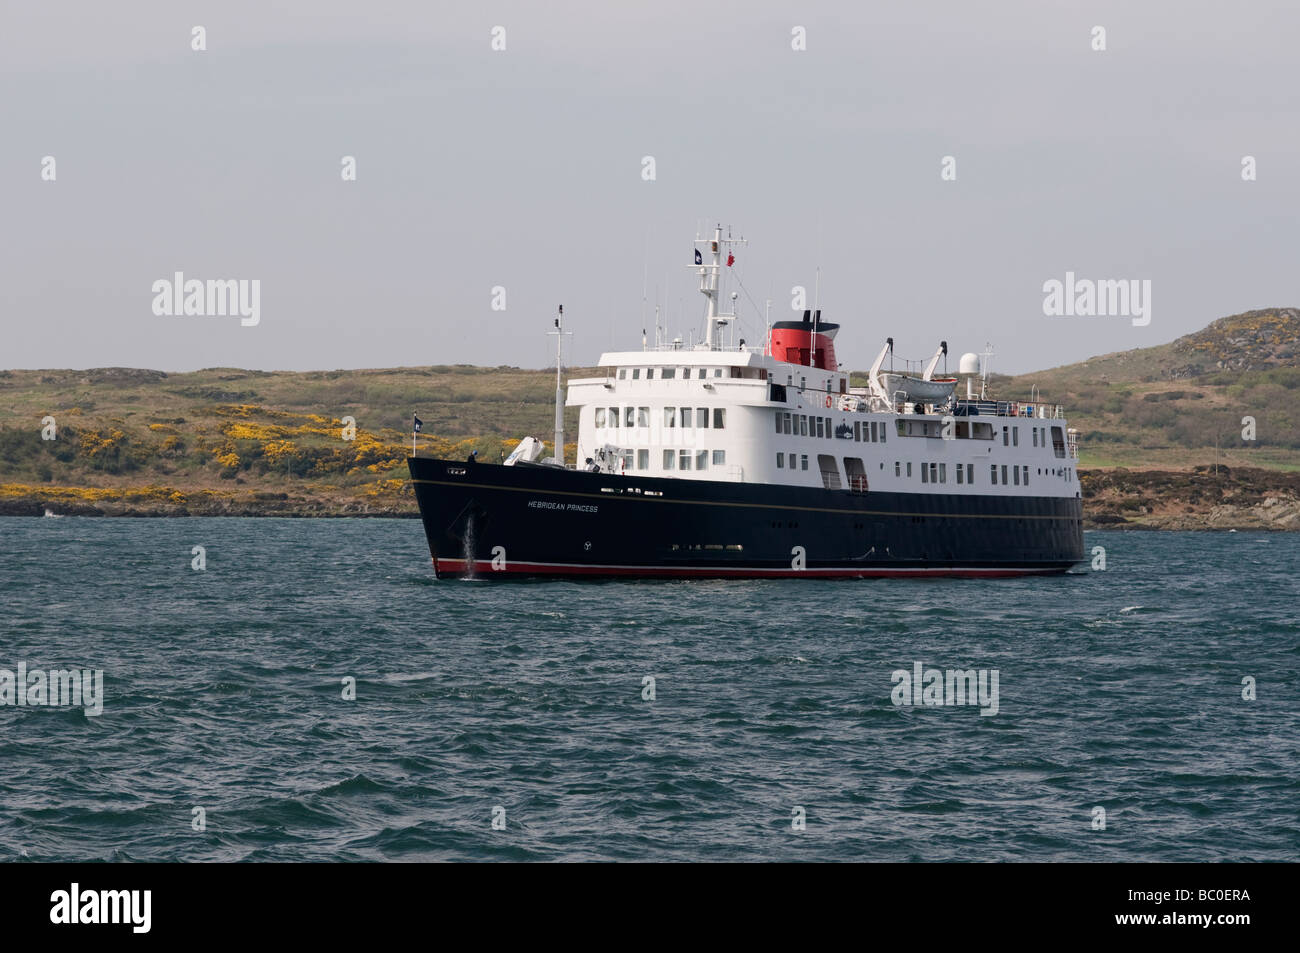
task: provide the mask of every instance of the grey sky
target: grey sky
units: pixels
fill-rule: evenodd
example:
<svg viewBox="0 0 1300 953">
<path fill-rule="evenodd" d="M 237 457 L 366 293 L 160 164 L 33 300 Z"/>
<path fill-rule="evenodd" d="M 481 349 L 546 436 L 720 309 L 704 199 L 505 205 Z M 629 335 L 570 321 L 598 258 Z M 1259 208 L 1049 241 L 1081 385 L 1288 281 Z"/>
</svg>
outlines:
<svg viewBox="0 0 1300 953">
<path fill-rule="evenodd" d="M 673 333 L 700 332 L 702 303 L 687 265 L 697 225 L 732 224 L 752 242 L 736 263 L 749 294 L 789 318 L 792 285 L 812 286 L 820 263 L 823 317 L 840 322 L 840 360 L 863 369 L 889 335 L 903 357 L 926 357 L 944 337 L 955 354 L 994 343 L 997 371 L 1025 371 L 1170 339 L 1242 309 L 1297 305 L 1295 220 L 1300 189 L 1300 86 L 1293 78 L 1300 10 L 1288 3 L 782 3 L 778 2 L 406 3 L 28 3 L 0 0 L 0 212 L 5 228 L 0 274 L 0 367 L 141 366 L 180 371 L 215 365 L 294 369 L 457 363 L 545 366 L 552 354 L 551 315 L 561 301 L 574 334 L 572 363 L 592 363 L 602 349 L 638 347 L 658 293 Z M 261 325 L 245 329 L 236 318 L 154 316 L 151 283 L 180 270 L 188 277 L 261 279 Z M 1071 270 L 1084 277 L 1152 280 L 1152 323 L 1137 328 L 1126 317 L 1045 318 L 1042 284 Z M 762 313 L 746 307 L 746 338 L 760 338 Z M 340 180 L 341 156 L 357 157 L 357 182 Z M 207 28 L 207 52 L 190 51 L 190 28 Z M 1258 182 L 1241 181 L 1242 156 L 1258 159 Z M 942 156 L 956 156 L 957 181 L 940 181 Z M 643 155 L 655 156 L 658 181 L 641 181 Z M 791 51 L 791 28 L 807 28 L 807 51 Z M 1107 51 L 1091 50 L 1092 26 L 1107 28 Z M 491 288 L 506 287 L 507 311 L 491 311 Z M 44 155 L 56 157 L 57 181 L 40 181 Z M 492 26 L 506 27 L 506 51 L 490 50 Z"/>
</svg>

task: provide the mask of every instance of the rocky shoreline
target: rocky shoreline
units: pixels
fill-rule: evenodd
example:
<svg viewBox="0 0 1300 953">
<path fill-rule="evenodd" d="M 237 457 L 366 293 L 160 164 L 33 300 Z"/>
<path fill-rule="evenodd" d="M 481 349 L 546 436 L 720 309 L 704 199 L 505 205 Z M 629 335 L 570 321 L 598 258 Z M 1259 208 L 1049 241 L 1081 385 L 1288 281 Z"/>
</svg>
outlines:
<svg viewBox="0 0 1300 953">
<path fill-rule="evenodd" d="M 1151 530 L 1300 530 L 1300 474 L 1257 469 L 1198 466 L 1190 471 L 1108 469 L 1081 472 L 1086 529 Z M 306 490 L 279 492 L 188 491 L 156 486 L 123 489 L 49 487 L 8 484 L 0 496 L 0 516 L 175 517 L 418 518 L 418 511 L 408 485 L 383 494 Z"/>
</svg>

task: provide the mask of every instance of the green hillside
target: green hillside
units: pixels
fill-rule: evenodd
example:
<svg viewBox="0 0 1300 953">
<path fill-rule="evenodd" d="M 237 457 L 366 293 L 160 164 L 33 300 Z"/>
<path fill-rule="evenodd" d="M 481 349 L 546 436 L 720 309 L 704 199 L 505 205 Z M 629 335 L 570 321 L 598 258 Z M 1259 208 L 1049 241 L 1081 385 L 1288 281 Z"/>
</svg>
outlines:
<svg viewBox="0 0 1300 953">
<path fill-rule="evenodd" d="M 123 368 L 0 371 L 0 512 L 37 512 L 48 503 L 68 512 L 410 513 L 413 509 L 404 458 L 410 449 L 410 415 L 418 412 L 424 423 L 421 452 L 455 458 L 476 450 L 485 461 L 499 459 L 525 434 L 548 438 L 553 426 L 554 371 L 456 366 L 274 373 L 220 368 L 178 374 Z M 1081 431 L 1081 469 L 1182 470 L 1208 465 L 1300 471 L 1300 366 L 1300 311 L 1270 308 L 1229 317 L 1168 344 L 1095 357 L 1079 363 L 1016 377 L 994 376 L 989 383 L 995 398 L 1027 399 L 1034 387 L 1042 401 L 1065 404 L 1072 425 Z M 1255 417 L 1256 441 L 1241 439 L 1244 416 Z M 54 417 L 57 439 L 42 440 L 42 420 Z M 565 413 L 568 439 L 576 438 L 576 410 Z M 355 439 L 344 439 L 344 420 L 355 419 Z M 571 376 L 590 376 L 590 369 L 572 369 Z"/>
<path fill-rule="evenodd" d="M 1081 468 L 1114 467 L 1183 469 L 1210 462 L 1284 470 L 1300 469 L 1300 309 L 1286 308 L 1253 311 L 1219 319 L 1202 330 L 1163 345 L 1103 355 L 1075 364 L 1013 377 L 993 375 L 990 384 L 995 396 L 1013 399 L 1026 397 L 1035 385 L 1045 401 L 1064 404 L 1072 425 L 1081 431 Z M 1244 440 L 1242 419 L 1248 416 L 1255 418 L 1256 440 Z"/>
</svg>

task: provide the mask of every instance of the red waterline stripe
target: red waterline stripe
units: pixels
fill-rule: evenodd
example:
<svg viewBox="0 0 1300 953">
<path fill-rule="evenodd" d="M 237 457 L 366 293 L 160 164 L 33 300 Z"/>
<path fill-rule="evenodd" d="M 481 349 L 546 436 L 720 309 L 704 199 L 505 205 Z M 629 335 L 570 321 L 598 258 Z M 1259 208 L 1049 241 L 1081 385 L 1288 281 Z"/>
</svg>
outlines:
<svg viewBox="0 0 1300 953">
<path fill-rule="evenodd" d="M 494 571 L 490 560 L 475 560 L 473 571 L 484 576 L 512 574 L 641 576 L 699 576 L 749 578 L 794 578 L 811 576 L 821 578 L 865 578 L 907 575 L 914 576 L 937 576 L 967 578 L 1005 578 L 1035 574 L 1057 574 L 1064 570 L 1049 568 L 887 568 L 815 568 L 802 570 L 745 568 L 737 569 L 706 567 L 646 567 L 510 562 L 502 569 Z M 440 558 L 434 562 L 437 572 L 464 573 L 467 560 Z"/>
</svg>

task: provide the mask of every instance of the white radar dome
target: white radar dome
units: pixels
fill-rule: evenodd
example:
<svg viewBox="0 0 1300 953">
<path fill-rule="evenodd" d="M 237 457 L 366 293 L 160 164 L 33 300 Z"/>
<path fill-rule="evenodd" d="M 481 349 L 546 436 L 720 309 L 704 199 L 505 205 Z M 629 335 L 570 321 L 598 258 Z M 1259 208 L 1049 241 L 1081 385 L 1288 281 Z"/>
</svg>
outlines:
<svg viewBox="0 0 1300 953">
<path fill-rule="evenodd" d="M 965 375 L 978 375 L 980 372 L 980 361 L 978 355 L 972 352 L 967 352 L 961 356 L 959 364 L 959 373 Z"/>
</svg>

